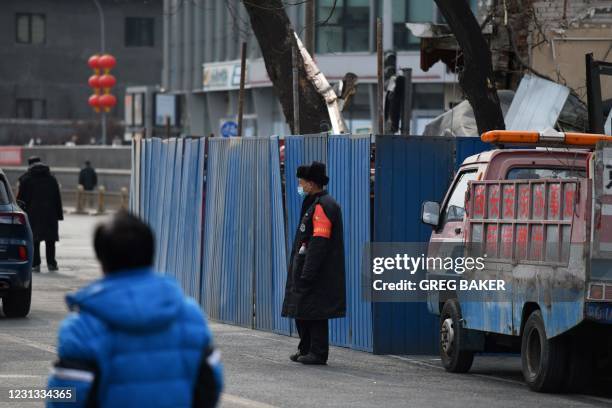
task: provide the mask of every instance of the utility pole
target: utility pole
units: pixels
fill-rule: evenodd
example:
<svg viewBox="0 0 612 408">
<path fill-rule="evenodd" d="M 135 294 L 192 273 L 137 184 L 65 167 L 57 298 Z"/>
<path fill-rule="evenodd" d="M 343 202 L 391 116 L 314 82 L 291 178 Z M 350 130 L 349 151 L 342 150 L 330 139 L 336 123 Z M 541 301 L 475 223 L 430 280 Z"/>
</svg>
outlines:
<svg viewBox="0 0 612 408">
<path fill-rule="evenodd" d="M 402 125 L 401 133 L 404 135 L 410 135 L 411 131 L 411 127 L 410 125 L 411 121 L 412 107 L 412 68 L 402 68 L 404 79 L 404 95 L 402 111 L 402 117 L 401 121 Z"/>
<path fill-rule="evenodd" d="M 100 22 L 100 52 L 102 56 L 105 52 L 105 19 L 104 15 L 103 10 L 98 0 L 93 0 L 94 3 L 98 11 Z M 102 111 L 100 116 L 101 122 L 101 130 L 102 134 L 101 137 L 101 141 L 102 145 L 107 145 L 107 135 L 106 116 L 106 112 Z"/>
<path fill-rule="evenodd" d="M 377 89 L 378 133 L 380 135 L 384 134 L 384 92 L 383 69 L 383 60 L 382 21 L 380 17 L 377 20 L 376 40 L 377 50 L 377 72 L 378 82 Z"/>
<path fill-rule="evenodd" d="M 243 121 L 244 99 L 245 85 L 246 63 L 246 42 L 242 42 L 241 59 L 240 84 L 239 92 L 238 111 L 238 136 L 243 136 Z"/>
</svg>

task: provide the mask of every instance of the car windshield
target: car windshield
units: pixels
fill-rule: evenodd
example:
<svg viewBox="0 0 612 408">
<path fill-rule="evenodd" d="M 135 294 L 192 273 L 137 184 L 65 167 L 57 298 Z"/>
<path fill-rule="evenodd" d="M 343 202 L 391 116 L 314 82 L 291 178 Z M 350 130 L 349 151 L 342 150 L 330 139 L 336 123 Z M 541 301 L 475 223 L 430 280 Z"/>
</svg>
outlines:
<svg viewBox="0 0 612 408">
<path fill-rule="evenodd" d="M 585 170 L 574 168 L 548 168 L 526 167 L 521 168 L 513 168 L 508 171 L 506 179 L 511 180 L 520 180 L 543 179 L 564 179 L 583 178 L 587 176 Z"/>
</svg>

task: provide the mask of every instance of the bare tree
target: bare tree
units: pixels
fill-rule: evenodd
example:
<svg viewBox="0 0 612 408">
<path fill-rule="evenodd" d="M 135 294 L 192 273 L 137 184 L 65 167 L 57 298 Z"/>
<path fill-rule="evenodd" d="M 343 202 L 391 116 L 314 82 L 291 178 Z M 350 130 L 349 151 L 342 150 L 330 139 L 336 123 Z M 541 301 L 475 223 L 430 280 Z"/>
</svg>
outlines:
<svg viewBox="0 0 612 408">
<path fill-rule="evenodd" d="M 489 130 L 502 130 L 506 128 L 496 88 L 493 73 L 490 50 L 479 25 L 466 0 L 434 0 L 452 31 L 462 51 L 464 64 L 462 69 L 459 73 L 459 82 L 473 109 L 479 133 L 483 133 Z"/>
<path fill-rule="evenodd" d="M 273 85 L 274 90 L 281 104 L 285 118 L 293 133 L 296 127 L 293 122 L 292 75 L 292 47 L 297 47 L 297 42 L 292 34 L 293 30 L 282 0 L 243 0 L 243 4 L 249 16 L 252 29 L 259 43 L 268 75 Z M 326 104 L 323 98 L 317 91 L 311 82 L 307 80 L 302 57 L 298 52 L 299 64 L 299 128 L 301 133 L 318 133 L 329 128 L 329 117 Z"/>
</svg>

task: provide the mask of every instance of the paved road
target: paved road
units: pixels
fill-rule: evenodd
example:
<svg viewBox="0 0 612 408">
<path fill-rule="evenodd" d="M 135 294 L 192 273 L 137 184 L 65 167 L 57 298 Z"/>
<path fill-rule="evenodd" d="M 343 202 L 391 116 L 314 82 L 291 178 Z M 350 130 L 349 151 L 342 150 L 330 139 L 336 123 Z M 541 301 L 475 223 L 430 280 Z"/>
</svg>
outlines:
<svg viewBox="0 0 612 408">
<path fill-rule="evenodd" d="M 227 386 L 222 406 L 233 408 L 314 407 L 471 407 L 612 407 L 612 384 L 599 384 L 599 391 L 586 395 L 543 395 L 528 391 L 521 381 L 520 363 L 517 357 L 478 357 L 470 374 L 454 375 L 443 372 L 436 357 L 378 356 L 340 348 L 332 348 L 329 367 L 309 367 L 290 362 L 286 357 L 294 350 L 296 339 L 220 324 L 212 324 L 216 340 L 223 353 Z M 0 407 L 36 407 L 42 404 L 9 402 L 6 393 L 7 388 L 35 388 L 44 386 L 49 368 L 55 357 L 56 330 L 66 312 L 63 302 L 64 294 L 83 285 L 99 276 L 99 271 L 90 245 L 93 226 L 101 218 L 69 215 L 61 227 L 61 241 L 58 247 L 59 273 L 44 272 L 35 276 L 32 312 L 27 319 L 10 320 L 0 317 Z"/>
</svg>

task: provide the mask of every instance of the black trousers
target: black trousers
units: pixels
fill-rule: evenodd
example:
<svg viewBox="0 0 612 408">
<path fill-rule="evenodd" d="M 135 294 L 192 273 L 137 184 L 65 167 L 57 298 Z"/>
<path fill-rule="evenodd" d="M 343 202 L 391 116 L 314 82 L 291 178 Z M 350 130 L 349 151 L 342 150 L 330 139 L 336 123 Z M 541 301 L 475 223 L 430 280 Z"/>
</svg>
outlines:
<svg viewBox="0 0 612 408">
<path fill-rule="evenodd" d="M 329 346 L 328 320 L 304 320 L 296 319 L 295 321 L 299 336 L 300 336 L 300 341 L 298 348 L 301 354 L 305 354 L 312 353 L 326 361 L 328 360 Z"/>
<path fill-rule="evenodd" d="M 56 267 L 57 263 L 55 257 L 55 241 L 51 240 L 52 241 L 45 241 L 45 249 L 46 255 L 47 265 Z M 40 251 L 40 245 L 41 241 L 34 241 L 34 248 L 33 267 L 37 267 L 41 264 Z"/>
</svg>

